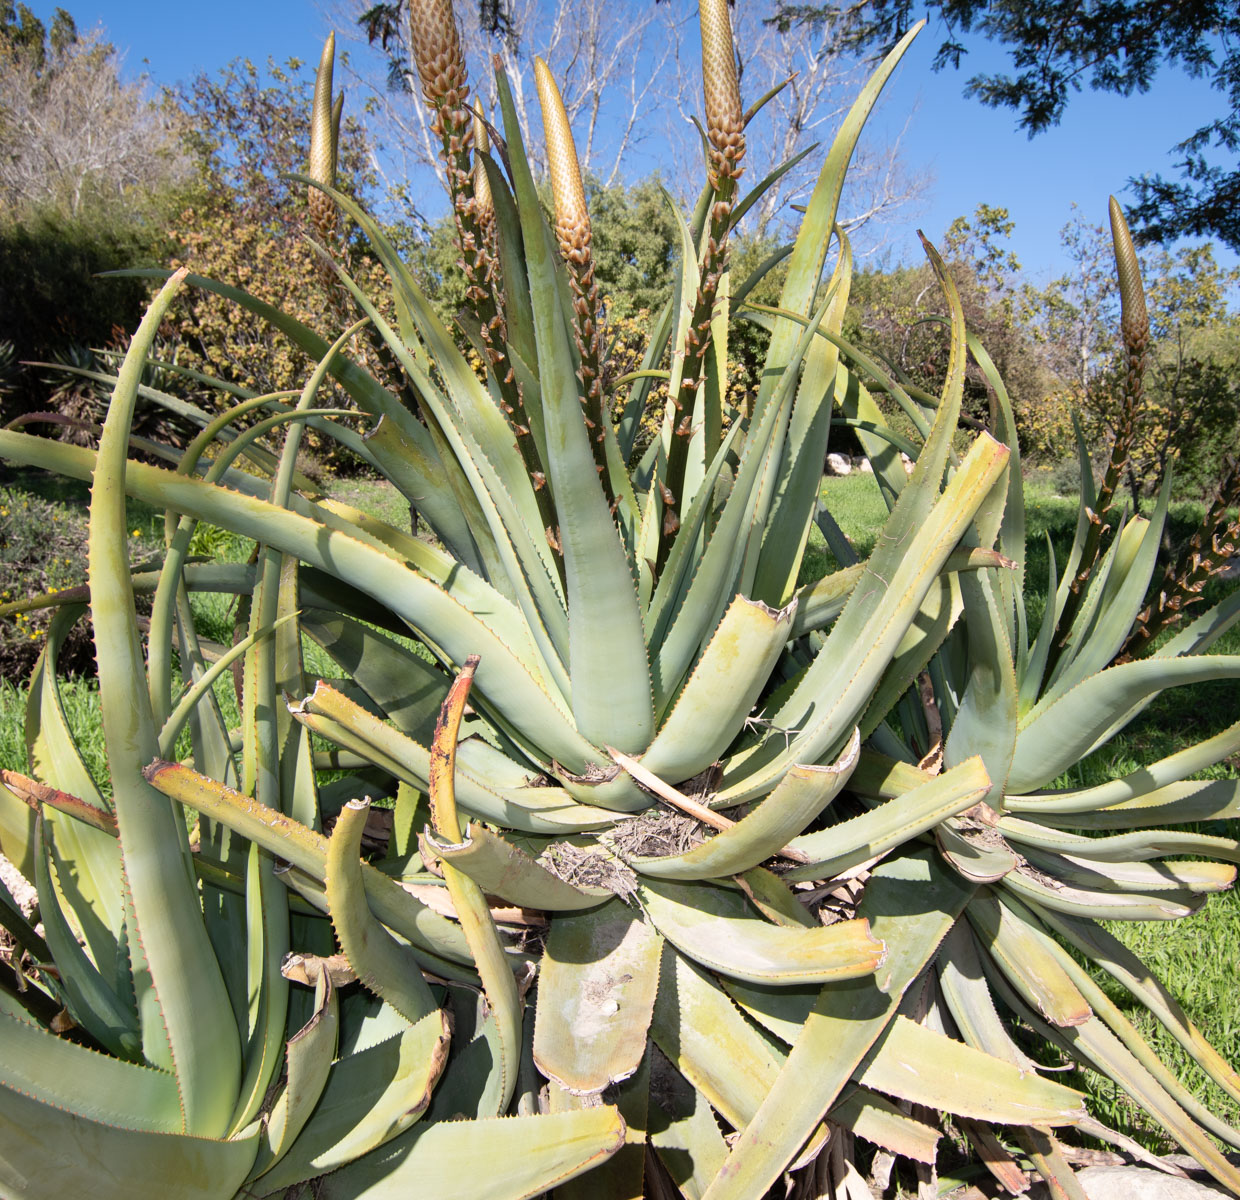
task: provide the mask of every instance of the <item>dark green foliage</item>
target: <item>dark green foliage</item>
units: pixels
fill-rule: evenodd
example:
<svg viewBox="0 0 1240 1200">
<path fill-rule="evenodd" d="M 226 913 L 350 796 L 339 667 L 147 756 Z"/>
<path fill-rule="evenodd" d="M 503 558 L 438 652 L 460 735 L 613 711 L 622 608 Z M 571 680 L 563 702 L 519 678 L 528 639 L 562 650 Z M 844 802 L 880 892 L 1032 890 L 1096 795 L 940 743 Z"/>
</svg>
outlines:
<svg viewBox="0 0 1240 1200">
<path fill-rule="evenodd" d="M 622 185 L 605 186 L 596 180 L 587 181 L 587 200 L 591 216 L 595 270 L 601 292 L 608 297 L 610 320 L 619 322 L 642 311 L 656 313 L 670 297 L 676 265 L 678 236 L 670 206 L 675 202 L 665 195 L 657 175 L 629 187 Z M 445 217 L 432 227 L 427 242 L 409 247 L 441 317 L 452 318 L 464 305 L 466 281 L 457 264 L 456 231 L 451 217 Z"/>
<path fill-rule="evenodd" d="M 145 224 L 126 224 L 96 215 L 74 218 L 45 210 L 10 224 L 0 223 L 0 339 L 12 342 L 19 361 L 54 361 L 65 357 L 74 346 L 105 346 L 136 325 L 147 301 L 147 286 L 142 280 L 101 278 L 101 273 L 136 266 L 164 265 L 169 250 L 162 231 Z M 38 371 L 22 367 L 15 371 L 11 395 L 0 396 L 0 411 L 5 419 L 47 405 L 47 390 Z"/>
</svg>

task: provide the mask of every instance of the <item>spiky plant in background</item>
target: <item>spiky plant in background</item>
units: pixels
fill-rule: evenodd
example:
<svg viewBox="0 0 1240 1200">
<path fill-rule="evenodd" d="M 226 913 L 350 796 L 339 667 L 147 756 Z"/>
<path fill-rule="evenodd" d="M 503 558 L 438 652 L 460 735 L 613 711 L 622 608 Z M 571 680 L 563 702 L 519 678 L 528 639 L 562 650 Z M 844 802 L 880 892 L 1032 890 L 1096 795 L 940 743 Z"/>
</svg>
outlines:
<svg viewBox="0 0 1240 1200">
<path fill-rule="evenodd" d="M 1232 1096 L 1240 1081 L 1099 919 L 1176 919 L 1231 882 L 1240 844 L 1152 827 L 1235 815 L 1238 784 L 1183 782 L 1240 744 L 1240 725 L 1132 776 L 1089 789 L 1046 789 L 1169 685 L 1240 675 L 1240 659 L 1204 653 L 1240 612 L 1235 595 L 1147 657 L 1111 666 L 1145 598 L 1167 505 L 1105 533 L 1087 494 L 1073 554 L 1036 633 L 1024 614 L 1024 506 L 1011 408 L 982 348 L 969 340 L 951 278 L 927 245 L 950 315 L 950 358 L 940 397 L 913 397 L 840 338 L 852 258 L 834 217 L 852 148 L 907 39 L 884 62 L 841 127 L 806 210 L 778 306 L 752 313 L 771 333 L 750 413 L 725 407 L 729 319 L 756 281 L 731 282 L 726 237 L 769 180 L 736 199 L 743 133 L 725 0 L 702 4 L 708 181 L 682 235 L 678 286 L 634 378 L 608 382 L 576 156 L 553 79 L 539 66 L 556 216 L 543 216 L 506 79 L 498 79 L 507 170 L 482 148 L 449 5 L 414 5 L 413 48 L 444 151 L 471 292 L 460 324 L 486 371 L 477 376 L 378 226 L 316 170 L 308 181 L 360 225 L 392 276 L 397 327 L 335 266 L 362 319 L 333 343 L 226 284 L 174 274 L 153 304 L 119 375 L 99 452 L 0 432 L 3 456 L 93 481 L 89 588 L 32 602 L 58 607 L 30 696 L 30 777 L 9 775 L 0 797 L 0 847 L 38 882 L 44 937 L 0 905 L 30 967 L 0 976 L 0 1176 L 7 1196 L 293 1196 L 311 1179 L 318 1197 L 672 1196 L 754 1200 L 790 1171 L 799 1196 L 855 1186 L 854 1137 L 932 1170 L 945 1112 L 1010 1184 L 1019 1153 L 1068 1197 L 1081 1194 L 1052 1128 L 1112 1136 L 1086 1114 L 1080 1095 L 1038 1074 L 1009 1017 L 1117 1081 L 1227 1187 L 1240 1179 L 1209 1135 L 1240 1144 L 1153 1056 L 1080 958 L 1113 975 Z M 265 316 L 319 362 L 299 398 L 255 396 L 210 419 L 172 471 L 125 458 L 140 371 L 158 324 L 184 284 L 212 289 Z M 891 510 L 872 557 L 798 588 L 832 421 L 856 427 Z M 294 467 L 306 423 L 344 442 L 405 495 L 436 536 L 426 541 L 317 493 Z M 112 782 L 110 796 L 85 771 L 57 698 L 56 650 L 90 605 Z M 124 494 L 169 510 L 163 560 L 131 568 L 124 546 Z M 365 322 L 413 383 L 416 415 L 349 357 Z M 194 630 L 196 596 L 242 596 L 237 645 L 215 657 Z M 965 438 L 956 423 L 970 351 L 994 386 L 992 430 Z M 199 520 L 255 539 L 251 565 L 191 561 L 188 545 Z M 329 375 L 375 424 L 363 440 L 315 400 Z M 655 380 L 669 384 L 658 437 L 633 454 Z M 881 392 L 910 418 L 915 445 L 891 430 L 874 395 Z M 133 596 L 152 594 L 150 624 L 138 631 Z"/>
</svg>

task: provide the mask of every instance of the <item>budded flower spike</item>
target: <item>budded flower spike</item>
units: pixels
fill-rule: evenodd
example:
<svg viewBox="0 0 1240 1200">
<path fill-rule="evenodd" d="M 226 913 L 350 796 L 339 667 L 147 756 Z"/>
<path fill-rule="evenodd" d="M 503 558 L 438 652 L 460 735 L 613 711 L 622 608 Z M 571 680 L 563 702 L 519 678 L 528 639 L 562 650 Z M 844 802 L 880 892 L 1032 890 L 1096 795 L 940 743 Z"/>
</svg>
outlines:
<svg viewBox="0 0 1240 1200">
<path fill-rule="evenodd" d="M 474 198 L 479 222 L 485 229 L 492 225 L 494 220 L 494 204 L 485 168 L 480 155 L 489 152 L 490 142 L 480 101 L 475 97 L 473 104 L 473 117 L 474 145 L 476 153 L 474 168 Z"/>
<path fill-rule="evenodd" d="M 555 227 L 561 253 L 570 261 L 582 266 L 589 260 L 592 236 L 590 223 L 575 145 L 559 89 L 546 63 L 540 58 L 535 58 L 535 76 L 542 111 L 555 213 Z"/>
<path fill-rule="evenodd" d="M 702 65 L 707 134 L 711 145 L 711 182 L 717 188 L 722 180 L 739 178 L 741 172 L 739 164 L 745 153 L 744 126 L 728 0 L 702 0 L 699 7 L 702 48 Z"/>
<path fill-rule="evenodd" d="M 332 108 L 331 174 L 333 182 L 338 171 L 340 130 L 344 98 L 344 92 L 343 90 L 335 96 Z"/>
<path fill-rule="evenodd" d="M 337 166 L 339 127 L 343 95 L 332 100 L 333 72 L 335 39 L 333 33 L 326 38 L 317 71 L 311 119 L 311 130 L 308 174 L 313 180 L 334 187 Z M 336 227 L 336 209 L 330 198 L 317 188 L 310 187 L 308 201 L 310 218 L 321 239 L 328 242 Z"/>
<path fill-rule="evenodd" d="M 451 0 L 411 0 L 409 11 L 410 44 L 421 82 L 424 98 L 434 107 L 445 105 L 451 108 L 462 107 L 468 93 L 466 66 Z"/>
<path fill-rule="evenodd" d="M 1142 354 L 1149 344 L 1149 320 L 1140 270 L 1133 242 L 1121 208 L 1113 195 L 1109 200 L 1109 213 L 1121 300 L 1121 330 L 1125 346 L 1130 354 Z"/>
</svg>

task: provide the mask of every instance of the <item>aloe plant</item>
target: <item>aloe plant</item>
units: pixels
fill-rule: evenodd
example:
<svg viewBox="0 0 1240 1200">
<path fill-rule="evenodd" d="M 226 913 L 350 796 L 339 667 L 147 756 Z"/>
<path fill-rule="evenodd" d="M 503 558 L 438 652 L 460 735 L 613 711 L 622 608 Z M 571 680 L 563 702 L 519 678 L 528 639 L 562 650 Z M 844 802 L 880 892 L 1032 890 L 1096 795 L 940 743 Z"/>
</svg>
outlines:
<svg viewBox="0 0 1240 1200">
<path fill-rule="evenodd" d="M 1086 494 L 1076 548 L 1036 632 L 1023 607 L 1023 500 L 1011 408 L 934 249 L 926 246 L 950 315 L 948 368 L 940 396 L 912 395 L 840 337 L 852 262 L 835 215 L 849 160 L 870 109 L 913 35 L 894 48 L 839 129 L 791 249 L 780 304 L 762 311 L 728 272 L 727 238 L 770 179 L 740 194 L 744 131 L 725 0 L 702 4 L 707 182 L 682 234 L 677 287 L 634 376 L 609 377 L 589 221 L 569 127 L 550 71 L 537 66 L 555 212 L 542 211 L 507 81 L 498 77 L 505 159 L 489 154 L 447 0 L 414 5 L 413 47 L 443 152 L 470 287 L 460 335 L 483 366 L 477 373 L 377 224 L 332 185 L 330 45 L 319 70 L 310 176 L 317 228 L 332 233 L 326 198 L 361 227 L 391 276 L 396 324 L 323 252 L 360 319 L 332 342 L 232 286 L 179 273 L 166 279 L 118 374 L 99 451 L 0 431 L 0 455 L 93 481 L 89 585 L 30 602 L 58 609 L 29 695 L 29 776 L 7 775 L 0 796 L 0 848 L 38 883 L 44 938 L 0 905 L 31 967 L 1 989 L 0 1174 L 6 1196 L 60 1193 L 187 1196 L 323 1195 L 574 1196 L 759 1197 L 787 1171 L 845 1184 L 850 1135 L 933 1169 L 940 1132 L 930 1113 L 952 1113 L 1001 1174 L 1017 1169 L 1000 1137 L 1070 1196 L 1080 1192 L 1051 1128 L 1099 1129 L 1075 1092 L 1038 1074 L 1001 1010 L 1118 1081 L 1227 1186 L 1240 1181 L 1208 1135 L 1240 1145 L 1156 1060 L 1077 956 L 1118 978 L 1233 1095 L 1232 1071 L 1099 919 L 1176 919 L 1231 882 L 1238 843 L 1149 827 L 1235 814 L 1237 785 L 1182 782 L 1236 749 L 1237 728 L 1100 789 L 1047 789 L 1166 686 L 1237 674 L 1240 661 L 1204 653 L 1240 610 L 1231 599 L 1148 658 L 1112 666 L 1145 597 L 1165 512 L 1092 533 Z M 209 288 L 267 318 L 319 363 L 299 396 L 233 396 L 216 417 L 141 385 L 139 373 L 158 324 L 185 285 Z M 832 423 L 856 427 L 891 510 L 871 558 L 798 586 L 817 503 Z M 421 539 L 316 492 L 294 467 L 306 423 L 346 444 L 406 497 L 434 536 Z M 85 771 L 57 698 L 56 651 L 87 610 L 95 628 L 111 794 Z M 203 433 L 165 469 L 126 455 L 138 393 L 200 423 Z M 750 412 L 726 403 L 728 327 L 741 310 L 770 329 L 769 351 Z M 126 559 L 124 495 L 168 510 L 165 552 L 154 562 Z M 996 397 L 991 431 L 966 436 L 957 428 L 968 353 L 989 372 Z M 199 521 L 255 539 L 250 565 L 194 561 L 187 551 Z M 238 596 L 237 644 L 212 648 L 194 630 L 196 595 Z M 380 341 L 420 401 L 413 413 L 349 354 L 357 335 Z M 362 439 L 317 397 L 330 376 L 372 426 Z M 917 442 L 892 432 L 878 399 L 904 410 Z M 659 404 L 657 437 L 635 452 L 642 417 Z M 240 726 L 226 720 L 218 689 L 235 693 Z"/>
</svg>

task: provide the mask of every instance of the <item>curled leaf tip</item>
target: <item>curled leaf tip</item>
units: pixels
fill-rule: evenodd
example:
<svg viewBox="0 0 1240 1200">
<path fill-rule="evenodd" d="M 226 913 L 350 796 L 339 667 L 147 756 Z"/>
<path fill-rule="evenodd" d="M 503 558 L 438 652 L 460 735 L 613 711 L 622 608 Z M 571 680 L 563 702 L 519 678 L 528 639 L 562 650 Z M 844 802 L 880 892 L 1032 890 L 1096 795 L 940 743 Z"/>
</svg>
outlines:
<svg viewBox="0 0 1240 1200">
<path fill-rule="evenodd" d="M 171 762 L 160 758 L 156 758 L 143 769 L 143 775 L 147 782 L 153 783 L 157 777 L 165 771 L 174 768 L 177 764 Z"/>
</svg>

